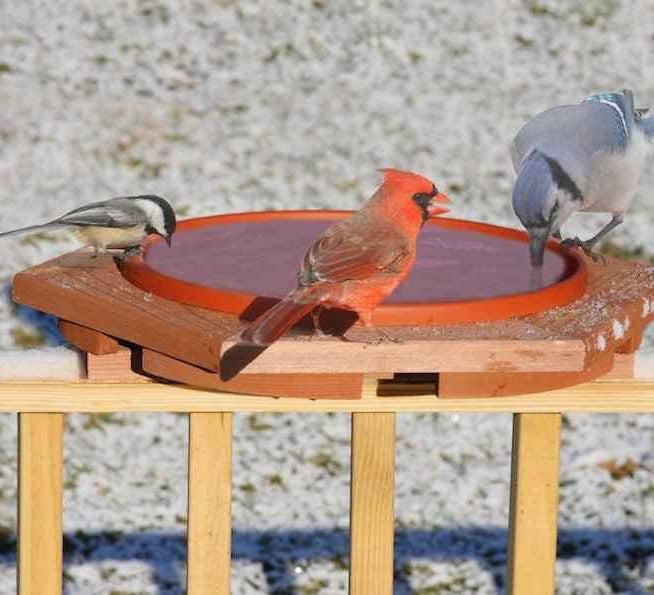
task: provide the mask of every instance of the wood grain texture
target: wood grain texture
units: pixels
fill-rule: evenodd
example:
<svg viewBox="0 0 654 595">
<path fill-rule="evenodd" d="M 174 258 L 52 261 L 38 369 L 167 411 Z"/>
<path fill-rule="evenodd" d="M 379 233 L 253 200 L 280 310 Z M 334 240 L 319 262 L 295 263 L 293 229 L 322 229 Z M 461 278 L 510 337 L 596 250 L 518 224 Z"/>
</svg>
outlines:
<svg viewBox="0 0 654 595">
<path fill-rule="evenodd" d="M 350 595 L 390 595 L 393 591 L 394 517 L 394 491 L 395 413 L 353 413 L 352 418 L 350 553 Z"/>
<path fill-rule="evenodd" d="M 192 413 L 190 417 L 188 507 L 188 550 L 187 593 L 191 595 L 230 594 L 232 455 L 232 435 L 233 413 Z"/>
<path fill-rule="evenodd" d="M 111 257 L 105 256 L 92 261 L 85 252 L 76 252 L 27 270 L 15 277 L 14 298 L 18 301 L 119 339 L 139 345 L 211 371 L 228 369 L 246 374 L 291 373 L 362 373 L 385 374 L 397 372 L 580 372 L 610 351 L 632 349 L 637 342 L 644 326 L 654 315 L 654 269 L 638 263 L 607 259 L 607 266 L 590 263 L 588 293 L 571 304 L 535 315 L 502 321 L 445 326 L 389 327 L 383 330 L 403 344 L 386 342 L 376 345 L 377 334 L 356 324 L 348 331 L 346 344 L 334 337 L 311 341 L 304 330 L 298 329 L 266 350 L 235 349 L 229 340 L 243 325 L 236 317 L 172 302 L 141 291 L 122 278 Z"/>
<path fill-rule="evenodd" d="M 78 251 L 20 273 L 15 277 L 13 289 L 16 301 L 112 336 L 179 357 L 211 369 L 217 369 L 220 343 L 224 336 L 229 335 L 238 323 L 234 318 L 172 302 L 141 291 L 124 280 L 111 257 L 105 254 L 93 260 L 87 252 Z"/>
<path fill-rule="evenodd" d="M 635 373 L 636 353 L 622 353 L 616 352 L 612 369 L 607 374 L 602 377 L 602 380 L 607 380 L 616 379 L 621 380 L 633 378 Z M 654 374 L 654 369 L 652 371 Z"/>
<path fill-rule="evenodd" d="M 564 372 L 582 371 L 587 361 L 584 343 L 579 340 L 550 341 L 546 340 L 413 340 L 407 339 L 401 344 L 386 342 L 374 345 L 363 342 L 345 342 L 329 340 L 316 340 L 311 342 L 289 339 L 281 339 L 267 349 L 238 346 L 244 373 L 347 373 L 386 374 L 394 372 L 507 372 L 559 371 Z M 232 356 L 233 343 L 227 341 L 223 346 L 222 360 Z M 235 367 L 242 367 L 232 362 Z"/>
<path fill-rule="evenodd" d="M 557 413 L 545 414 L 516 414 L 514 418 L 509 532 L 508 577 L 507 583 L 509 595 L 521 595 L 527 593 L 535 595 L 550 595 L 554 593 L 558 506 L 558 483 L 561 415 Z"/>
<path fill-rule="evenodd" d="M 599 358 L 587 369 L 581 372 L 570 372 L 554 373 L 550 372 L 514 373 L 440 373 L 438 380 L 438 393 L 440 398 L 493 398 L 524 394 L 530 394 L 549 391 L 564 388 L 593 380 L 611 372 L 614 364 L 614 353 L 610 352 Z"/>
<path fill-rule="evenodd" d="M 221 380 L 219 375 L 149 350 L 144 350 L 142 360 L 143 370 L 155 376 L 177 381 L 187 385 L 212 390 L 219 390 L 225 392 L 256 395 L 260 396 L 320 399 L 357 399 L 361 397 L 363 374 L 240 374 L 230 380 Z"/>
<path fill-rule="evenodd" d="M 58 326 L 61 333 L 68 342 L 82 351 L 96 355 L 101 355 L 115 353 L 119 348 L 119 344 L 117 340 L 104 334 L 89 328 L 64 320 L 59 320 Z"/>
<path fill-rule="evenodd" d="M 62 595 L 63 528 L 62 523 L 63 491 L 63 415 L 58 413 L 19 413 L 18 453 L 18 569 L 17 578 L 19 595 Z"/>
<path fill-rule="evenodd" d="M 116 352 L 103 355 L 95 355 L 92 353 L 87 353 L 87 380 L 100 382 L 137 383 L 151 382 L 151 379 L 141 374 L 133 369 L 133 363 L 135 358 L 140 367 L 140 354 L 134 352 L 129 348 L 124 346 L 120 346 Z"/>
<path fill-rule="evenodd" d="M 654 412 L 654 381 L 649 380 L 617 380 L 597 381 L 546 393 L 487 399 L 441 399 L 432 394 L 416 395 L 414 386 L 399 387 L 394 397 L 376 396 L 376 390 L 364 388 L 363 397 L 357 400 L 274 398 L 232 394 L 191 388 L 178 385 L 153 383 L 53 382 L 10 382 L 0 384 L 0 412 L 113 412 L 126 411 L 215 412 L 220 411 L 243 412 L 477 412 L 533 413 L 540 412 Z"/>
</svg>

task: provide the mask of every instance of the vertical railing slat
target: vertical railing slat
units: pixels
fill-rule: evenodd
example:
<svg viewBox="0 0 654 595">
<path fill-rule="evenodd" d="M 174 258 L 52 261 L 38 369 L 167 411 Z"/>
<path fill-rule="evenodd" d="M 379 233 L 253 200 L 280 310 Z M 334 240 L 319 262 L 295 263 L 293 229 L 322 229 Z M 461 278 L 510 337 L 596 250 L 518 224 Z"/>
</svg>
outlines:
<svg viewBox="0 0 654 595">
<path fill-rule="evenodd" d="M 63 532 L 62 520 L 63 504 L 63 413 L 18 413 L 18 566 L 17 579 L 19 595 L 62 595 Z"/>
<path fill-rule="evenodd" d="M 395 413 L 352 413 L 351 499 L 350 540 L 350 595 L 390 595 L 393 591 L 394 508 Z"/>
<path fill-rule="evenodd" d="M 190 413 L 188 504 L 188 540 L 187 595 L 222 595 L 230 593 L 231 527 L 232 437 L 233 413 Z"/>
<path fill-rule="evenodd" d="M 536 595 L 553 594 L 555 589 L 555 568 L 557 533 L 559 462 L 561 414 L 555 413 L 514 414 L 509 539 L 508 593 L 518 595 L 525 593 Z"/>
</svg>

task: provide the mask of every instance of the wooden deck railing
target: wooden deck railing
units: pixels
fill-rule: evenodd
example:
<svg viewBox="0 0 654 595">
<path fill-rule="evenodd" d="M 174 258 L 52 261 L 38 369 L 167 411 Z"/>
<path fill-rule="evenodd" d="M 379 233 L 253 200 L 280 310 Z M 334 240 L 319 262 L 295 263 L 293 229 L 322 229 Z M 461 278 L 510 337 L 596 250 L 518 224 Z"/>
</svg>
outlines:
<svg viewBox="0 0 654 595">
<path fill-rule="evenodd" d="M 396 396 L 378 397 L 375 382 L 366 383 L 361 400 L 325 400 L 279 399 L 218 393 L 159 383 L 103 383 L 84 381 L 13 381 L 0 384 L 0 411 L 19 413 L 19 528 L 18 588 L 20 595 L 60 595 L 62 591 L 62 476 L 63 412 L 144 412 L 167 411 L 189 413 L 188 536 L 188 594 L 229 594 L 231 531 L 232 423 L 233 412 L 351 412 L 352 420 L 350 594 L 380 595 L 393 593 L 393 530 L 395 414 L 401 412 L 506 412 L 514 414 L 508 579 L 509 593 L 553 594 L 556 550 L 560 416 L 566 412 L 654 412 L 654 381 L 623 378 L 597 381 L 550 393 L 492 399 L 439 399 L 436 395 L 402 396 L 402 386 L 395 387 Z"/>
</svg>

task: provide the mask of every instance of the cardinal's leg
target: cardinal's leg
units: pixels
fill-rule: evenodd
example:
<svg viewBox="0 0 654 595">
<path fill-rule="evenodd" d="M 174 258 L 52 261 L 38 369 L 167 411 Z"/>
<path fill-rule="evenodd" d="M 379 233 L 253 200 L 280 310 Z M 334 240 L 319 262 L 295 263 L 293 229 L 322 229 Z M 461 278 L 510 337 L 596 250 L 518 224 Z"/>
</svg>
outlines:
<svg viewBox="0 0 654 595">
<path fill-rule="evenodd" d="M 320 321 L 320 316 L 324 308 L 322 305 L 318 305 L 311 311 L 311 315 L 313 326 L 313 332 L 312 339 L 324 337 L 326 334 L 322 329 Z"/>
<path fill-rule="evenodd" d="M 366 311 L 364 312 L 358 312 L 359 317 L 364 327 L 372 331 L 377 335 L 377 340 L 373 343 L 378 344 L 387 341 L 395 343 L 402 343 L 401 339 L 392 336 L 382 329 L 377 328 L 373 326 L 372 321 L 372 311 Z"/>
</svg>

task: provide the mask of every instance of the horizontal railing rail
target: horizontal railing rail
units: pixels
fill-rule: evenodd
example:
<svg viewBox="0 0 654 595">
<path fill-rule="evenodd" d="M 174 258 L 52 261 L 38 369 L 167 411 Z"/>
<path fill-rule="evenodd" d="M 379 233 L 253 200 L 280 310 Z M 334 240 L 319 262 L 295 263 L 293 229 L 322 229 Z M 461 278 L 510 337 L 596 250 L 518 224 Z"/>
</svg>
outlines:
<svg viewBox="0 0 654 595">
<path fill-rule="evenodd" d="M 229 593 L 231 546 L 232 435 L 233 412 L 348 412 L 352 414 L 351 510 L 350 529 L 350 594 L 390 595 L 393 588 L 395 413 L 409 412 L 502 412 L 514 414 L 510 523 L 508 533 L 508 588 L 511 593 L 553 593 L 557 530 L 558 482 L 561 413 L 570 412 L 654 412 L 654 381 L 647 378 L 610 378 L 546 393 L 510 397 L 475 399 L 440 399 L 435 392 L 435 384 L 386 386 L 385 396 L 379 396 L 376 378 L 365 381 L 361 400 L 314 400 L 234 395 L 153 382 L 94 382 L 81 379 L 72 359 L 63 380 L 52 380 L 53 362 L 43 366 L 50 371 L 50 379 L 32 379 L 13 370 L 0 384 L 0 411 L 19 413 L 18 588 L 20 595 L 45 595 L 62 593 L 62 499 L 64 412 L 149 412 L 162 411 L 189 412 L 189 439 L 187 588 L 190 595 Z M 636 375 L 645 376 L 652 368 L 642 360 L 636 364 Z"/>
</svg>

